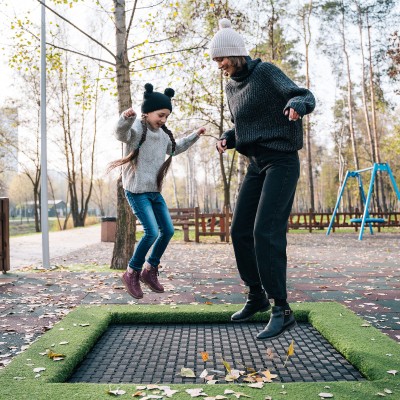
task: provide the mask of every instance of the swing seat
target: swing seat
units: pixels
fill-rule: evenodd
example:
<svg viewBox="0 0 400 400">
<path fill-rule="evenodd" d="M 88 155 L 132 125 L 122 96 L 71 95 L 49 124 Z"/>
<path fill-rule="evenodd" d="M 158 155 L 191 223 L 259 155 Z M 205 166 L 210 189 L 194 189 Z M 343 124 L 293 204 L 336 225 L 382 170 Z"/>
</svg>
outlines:
<svg viewBox="0 0 400 400">
<path fill-rule="evenodd" d="M 386 221 L 385 219 L 381 218 L 366 218 L 365 221 L 365 223 L 385 223 Z M 354 218 L 349 220 L 351 221 L 349 222 L 354 223 L 362 223 L 362 218 Z"/>
</svg>

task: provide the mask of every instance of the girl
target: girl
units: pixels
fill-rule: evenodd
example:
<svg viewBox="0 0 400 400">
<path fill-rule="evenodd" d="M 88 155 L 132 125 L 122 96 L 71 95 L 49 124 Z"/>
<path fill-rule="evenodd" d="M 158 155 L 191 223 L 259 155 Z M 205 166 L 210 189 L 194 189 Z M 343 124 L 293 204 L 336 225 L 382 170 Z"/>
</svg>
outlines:
<svg viewBox="0 0 400 400">
<path fill-rule="evenodd" d="M 217 144 L 217 149 L 221 154 L 228 148 L 235 148 L 249 159 L 249 167 L 239 193 L 232 222 L 231 233 L 237 266 L 242 280 L 249 286 L 248 299 L 243 309 L 232 315 L 232 321 L 246 321 L 257 312 L 269 310 L 270 306 L 269 298 L 274 299 L 270 321 L 265 329 L 257 335 L 257 339 L 264 340 L 276 338 L 297 324 L 287 301 L 286 278 L 287 263 L 286 248 L 286 228 L 294 197 L 299 173 L 299 165 L 298 150 L 302 148 L 303 138 L 301 118 L 306 114 L 312 112 L 315 106 L 315 99 L 311 92 L 296 85 L 277 67 L 259 59 L 253 60 L 249 57 L 242 36 L 232 29 L 230 21 L 224 18 L 220 23 L 220 30 L 214 37 L 210 45 L 210 56 L 230 79 L 226 86 L 226 93 L 229 106 L 235 126 L 223 134 Z"/>
<path fill-rule="evenodd" d="M 109 170 L 119 166 L 123 166 L 122 180 L 127 200 L 134 213 L 141 223 L 144 230 L 144 235 L 138 244 L 128 265 L 127 270 L 122 276 L 122 280 L 128 293 L 134 298 L 139 299 L 143 297 L 140 281 L 148 286 L 153 292 L 161 293 L 165 290 L 158 280 L 158 269 L 161 258 L 174 232 L 172 221 L 166 204 L 161 194 L 163 180 L 171 163 L 172 156 L 176 155 L 185 151 L 198 140 L 199 136 L 205 133 L 204 127 L 177 141 L 165 124 L 172 110 L 172 104 L 171 99 L 174 95 L 174 90 L 170 88 L 165 89 L 164 93 L 154 92 L 151 84 L 147 83 L 145 87 L 144 98 L 141 106 L 142 120 L 137 120 L 135 111 L 131 108 L 123 112 L 117 124 L 115 135 L 118 140 L 126 144 L 125 149 L 125 157 L 110 164 Z M 153 249 L 145 264 L 146 255 L 154 243 Z M 167 153 L 169 158 L 164 160 Z"/>
</svg>

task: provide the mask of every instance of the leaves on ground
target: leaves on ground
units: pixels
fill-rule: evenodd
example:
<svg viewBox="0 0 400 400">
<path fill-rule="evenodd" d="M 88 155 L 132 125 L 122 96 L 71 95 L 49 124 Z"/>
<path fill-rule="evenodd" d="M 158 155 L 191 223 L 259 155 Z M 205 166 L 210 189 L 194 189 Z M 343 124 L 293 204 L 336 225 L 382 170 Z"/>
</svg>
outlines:
<svg viewBox="0 0 400 400">
<path fill-rule="evenodd" d="M 118 388 L 119 389 L 111 390 L 111 389 L 107 391 L 107 394 L 111 395 L 116 396 L 124 395 L 126 393 L 125 391 Z"/>
<path fill-rule="evenodd" d="M 183 377 L 192 378 L 196 378 L 196 376 L 192 369 L 183 367 L 182 369 L 181 367 L 180 375 Z"/>
<path fill-rule="evenodd" d="M 288 360 L 290 356 L 292 356 L 294 353 L 294 340 L 292 340 L 291 345 L 290 343 L 289 347 L 287 351 L 287 354 L 286 359 L 283 366 L 285 367 Z"/>
</svg>

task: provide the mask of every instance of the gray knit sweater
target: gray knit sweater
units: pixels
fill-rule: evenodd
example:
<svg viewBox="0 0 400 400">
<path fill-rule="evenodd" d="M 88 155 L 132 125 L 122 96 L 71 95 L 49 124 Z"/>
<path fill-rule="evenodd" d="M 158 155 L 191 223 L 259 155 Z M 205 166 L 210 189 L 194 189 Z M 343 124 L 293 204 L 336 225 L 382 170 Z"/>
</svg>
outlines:
<svg viewBox="0 0 400 400">
<path fill-rule="evenodd" d="M 156 181 L 157 173 L 165 160 L 166 154 L 170 155 L 172 151 L 172 144 L 168 136 L 161 128 L 155 131 L 148 128 L 145 142 L 141 145 L 137 162 L 136 169 L 134 170 L 131 163 L 128 163 L 123 166 L 122 180 L 124 189 L 134 193 L 159 192 Z M 125 156 L 132 152 L 137 147 L 143 132 L 142 126 L 140 120 L 135 118 L 126 118 L 121 114 L 115 130 L 115 135 L 118 140 L 126 144 L 125 149 Z M 197 141 L 199 137 L 195 131 L 189 135 L 176 141 L 176 147 L 174 155 L 184 152 L 186 150 Z"/>
<path fill-rule="evenodd" d="M 268 149 L 286 152 L 292 152 L 301 149 L 303 145 L 302 120 L 291 121 L 283 114 L 286 109 L 293 108 L 301 117 L 313 111 L 315 104 L 314 96 L 309 90 L 299 87 L 284 74 L 279 68 L 268 62 L 263 62 L 259 59 L 253 60 L 249 59 L 245 70 L 237 77 L 232 76 L 226 86 L 226 91 L 228 103 L 235 126 L 223 134 L 220 138 L 227 138 L 227 148 L 235 148 L 242 154 L 249 155 L 254 145 L 263 146 Z"/>
</svg>

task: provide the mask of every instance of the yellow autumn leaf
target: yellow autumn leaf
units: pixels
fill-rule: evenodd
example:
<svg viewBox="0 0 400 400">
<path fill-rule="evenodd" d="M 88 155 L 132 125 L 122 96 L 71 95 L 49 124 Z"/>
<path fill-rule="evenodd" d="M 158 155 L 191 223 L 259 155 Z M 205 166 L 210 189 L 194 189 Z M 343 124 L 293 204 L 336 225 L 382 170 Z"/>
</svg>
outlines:
<svg viewBox="0 0 400 400">
<path fill-rule="evenodd" d="M 231 368 L 230 364 L 221 357 L 222 362 L 226 369 L 229 374 L 231 373 Z"/>
<path fill-rule="evenodd" d="M 63 354 L 56 353 L 51 350 L 49 350 L 47 351 L 47 355 L 50 359 L 59 358 L 64 358 L 67 357 Z"/>
<path fill-rule="evenodd" d="M 271 374 L 269 370 L 267 368 L 267 370 L 262 372 L 262 374 L 266 377 L 268 381 L 271 381 Z"/>
<path fill-rule="evenodd" d="M 287 351 L 287 355 L 284 365 L 285 366 L 290 356 L 292 356 L 294 353 L 294 340 L 292 340 L 291 344 L 290 344 L 288 349 Z"/>
<path fill-rule="evenodd" d="M 200 352 L 203 362 L 205 362 L 209 360 L 209 354 L 207 352 L 203 351 L 204 352 Z"/>
<path fill-rule="evenodd" d="M 287 351 L 287 355 L 290 356 L 292 356 L 294 353 L 294 341 L 293 339 Z"/>
</svg>

